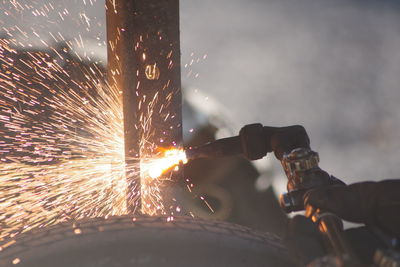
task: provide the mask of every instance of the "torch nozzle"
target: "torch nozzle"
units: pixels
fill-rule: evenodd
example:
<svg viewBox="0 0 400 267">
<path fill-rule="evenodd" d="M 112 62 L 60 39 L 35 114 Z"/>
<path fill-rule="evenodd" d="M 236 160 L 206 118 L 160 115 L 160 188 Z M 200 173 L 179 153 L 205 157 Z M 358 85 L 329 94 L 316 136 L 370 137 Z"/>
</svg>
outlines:
<svg viewBox="0 0 400 267">
<path fill-rule="evenodd" d="M 191 147 L 185 150 L 186 156 L 188 160 L 200 158 L 216 158 L 228 156 L 238 155 L 243 153 L 242 149 L 241 140 L 239 136 L 235 136 L 233 137 L 225 138 L 210 142 L 201 146 L 195 147 Z"/>
</svg>

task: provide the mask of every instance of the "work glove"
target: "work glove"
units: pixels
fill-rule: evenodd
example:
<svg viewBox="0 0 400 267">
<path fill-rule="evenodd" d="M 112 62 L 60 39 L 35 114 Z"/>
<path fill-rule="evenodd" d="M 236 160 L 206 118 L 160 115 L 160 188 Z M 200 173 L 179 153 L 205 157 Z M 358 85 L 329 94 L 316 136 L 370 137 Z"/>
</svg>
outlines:
<svg viewBox="0 0 400 267">
<path fill-rule="evenodd" d="M 388 180 L 379 182 L 364 182 L 347 185 L 337 185 L 320 188 L 314 188 L 305 193 L 304 198 L 305 207 L 311 207 L 315 209 L 332 212 L 343 219 L 351 222 L 362 223 L 372 226 L 377 227 L 390 234 L 400 237 L 400 180 Z"/>
</svg>

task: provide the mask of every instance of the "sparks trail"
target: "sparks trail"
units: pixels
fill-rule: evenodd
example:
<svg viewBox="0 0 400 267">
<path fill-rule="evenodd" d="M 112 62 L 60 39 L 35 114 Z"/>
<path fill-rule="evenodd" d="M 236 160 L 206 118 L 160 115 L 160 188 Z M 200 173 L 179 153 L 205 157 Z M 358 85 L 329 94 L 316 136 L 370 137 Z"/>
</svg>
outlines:
<svg viewBox="0 0 400 267">
<path fill-rule="evenodd" d="M 99 66 L 75 61 L 63 50 L 57 52 L 65 58 L 71 58 L 66 66 L 59 65 L 52 54 L 39 51 L 22 51 L 14 49 L 8 40 L 2 39 L 0 43 L 0 62 L 2 70 L 0 80 L 0 202 L 0 239 L 9 236 L 35 228 L 54 224 L 71 219 L 125 214 L 127 190 L 125 171 L 124 144 L 121 97 L 119 92 L 112 89 L 104 83 L 103 71 Z M 173 150 L 164 155 L 160 153 L 150 158 L 141 158 L 142 179 L 145 181 L 140 188 L 134 187 L 132 203 L 136 203 L 145 195 L 158 210 L 165 212 L 160 192 L 163 181 L 166 177 L 160 177 L 163 172 L 182 160 L 183 151 Z M 140 121 L 146 128 L 150 127 L 151 119 L 147 117 Z M 133 165 L 131 175 L 138 175 L 139 166 Z M 142 145 L 150 146 L 144 135 L 141 140 Z"/>
<path fill-rule="evenodd" d="M 3 75 L 0 80 L 0 150 L 1 167 L 0 180 L 0 212 L 1 230 L 0 237 L 11 235 L 37 227 L 42 227 L 70 219 L 77 219 L 90 216 L 120 215 L 125 213 L 125 184 L 124 169 L 122 115 L 119 93 L 111 90 L 102 80 L 101 70 L 95 65 L 85 65 L 71 60 L 68 66 L 60 66 L 51 54 L 39 51 L 16 51 L 7 40 L 0 40 L 0 61 Z M 60 51 L 64 57 L 68 57 L 67 53 Z M 67 67 L 74 68 L 71 72 Z"/>
<path fill-rule="evenodd" d="M 95 0 L 83 1 L 85 8 L 72 10 L 66 8 L 67 1 L 56 3 L 41 1 L 2 1 L 3 11 L 5 19 L 0 21 L 1 29 L 6 37 L 0 40 L 0 239 L 34 228 L 55 224 L 62 221 L 91 217 L 126 214 L 127 180 L 132 180 L 126 174 L 141 177 L 140 186 L 133 183 L 130 203 L 145 202 L 146 210 L 155 214 L 169 214 L 176 211 L 175 207 L 164 207 L 164 200 L 161 193 L 165 181 L 170 179 L 170 173 L 162 173 L 183 160 L 182 151 L 176 148 L 166 154 L 158 149 L 158 145 L 177 146 L 174 142 L 155 141 L 155 136 L 161 136 L 153 126 L 153 115 L 160 114 L 168 123 L 174 115 L 165 110 L 172 100 L 172 95 L 149 94 L 145 91 L 138 95 L 142 106 L 138 128 L 142 129 L 139 139 L 141 159 L 136 159 L 137 164 L 126 166 L 124 151 L 124 137 L 121 92 L 105 84 L 104 67 L 94 60 L 93 51 L 105 47 L 100 28 L 104 22 L 93 16 L 88 16 Z M 79 32 L 69 39 L 62 25 L 69 25 L 80 31 L 85 31 L 96 37 L 96 49 L 85 47 L 88 43 Z M 46 51 L 32 48 L 40 44 Z"/>
</svg>

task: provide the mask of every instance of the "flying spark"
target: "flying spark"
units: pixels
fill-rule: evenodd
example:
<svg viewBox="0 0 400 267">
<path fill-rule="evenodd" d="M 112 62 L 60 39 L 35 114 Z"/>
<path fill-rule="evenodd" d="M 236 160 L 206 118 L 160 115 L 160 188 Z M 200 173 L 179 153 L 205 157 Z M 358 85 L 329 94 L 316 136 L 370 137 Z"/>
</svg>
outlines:
<svg viewBox="0 0 400 267">
<path fill-rule="evenodd" d="M 162 174 L 181 162 L 185 162 L 184 151 L 177 149 L 167 150 L 151 157 L 138 159 L 138 164 L 125 166 L 122 104 L 120 92 L 112 89 L 104 82 L 103 71 L 95 64 L 84 64 L 69 55 L 68 50 L 62 49 L 56 53 L 49 53 L 38 51 L 20 51 L 8 39 L 1 39 L 0 44 L 0 62 L 2 69 L 0 80 L 0 218 L 1 227 L 0 239 L 36 228 L 56 224 L 66 220 L 127 214 L 127 202 L 137 203 L 144 198 L 159 210 L 164 211 L 160 189 L 163 179 Z M 142 185 L 134 188 L 133 199 L 127 200 L 127 167 L 131 176 L 142 176 Z M 69 60 L 68 64 L 61 66 L 57 60 L 61 56 Z M 144 117 L 141 123 L 146 127 L 150 127 L 151 120 Z M 145 135 L 141 143 L 146 144 Z"/>
<path fill-rule="evenodd" d="M 135 164 L 126 165 L 124 147 L 124 136 L 121 91 L 108 85 L 104 76 L 104 59 L 94 57 L 99 48 L 105 50 L 106 44 L 99 29 L 104 26 L 104 21 L 89 15 L 94 2 L 85 0 L 83 9 L 67 9 L 71 2 L 25 1 L 2 1 L 3 18 L 0 23 L 3 34 L 0 39 L 0 240 L 32 229 L 87 217 L 104 217 L 127 214 L 129 203 L 142 203 L 142 212 L 150 214 L 168 214 L 161 191 L 163 183 L 168 180 L 171 172 L 186 160 L 183 151 L 176 146 L 161 152 L 157 145 L 149 142 L 154 132 L 151 119 L 153 113 L 162 113 L 168 102 L 161 105 L 158 93 L 150 98 L 140 94 L 140 105 L 145 106 L 145 112 L 140 115 L 140 124 L 143 134 L 140 138 L 140 158 L 134 159 Z M 85 31 L 97 37 L 95 46 L 88 47 L 88 41 L 83 38 Z M 79 29 L 76 34 L 65 32 L 64 23 L 74 25 L 74 30 Z M 128 181 L 135 181 L 126 175 L 140 177 L 140 183 L 127 186 Z M 168 112 L 164 120 L 171 118 Z M 171 208 L 175 212 L 181 209 Z M 129 187 L 134 192 L 127 192 Z"/>
</svg>

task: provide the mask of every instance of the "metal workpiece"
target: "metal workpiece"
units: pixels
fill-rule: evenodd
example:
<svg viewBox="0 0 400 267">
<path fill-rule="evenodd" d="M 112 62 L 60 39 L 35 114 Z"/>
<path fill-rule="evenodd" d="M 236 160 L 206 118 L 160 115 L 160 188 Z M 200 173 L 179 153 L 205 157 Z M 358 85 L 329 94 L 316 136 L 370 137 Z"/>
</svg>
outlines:
<svg viewBox="0 0 400 267">
<path fill-rule="evenodd" d="M 180 66 L 179 11 L 179 0 L 106 0 L 107 36 L 108 62 L 108 83 L 122 94 L 124 123 L 126 172 L 128 184 L 128 208 L 131 212 L 140 211 L 146 213 L 157 214 L 154 210 L 150 212 L 141 207 L 146 200 L 143 195 L 146 179 L 140 175 L 140 159 L 150 157 L 156 153 L 156 149 L 160 147 L 180 147 L 182 143 L 182 108 Z M 174 180 L 181 176 L 180 172 L 174 172 Z"/>
</svg>

